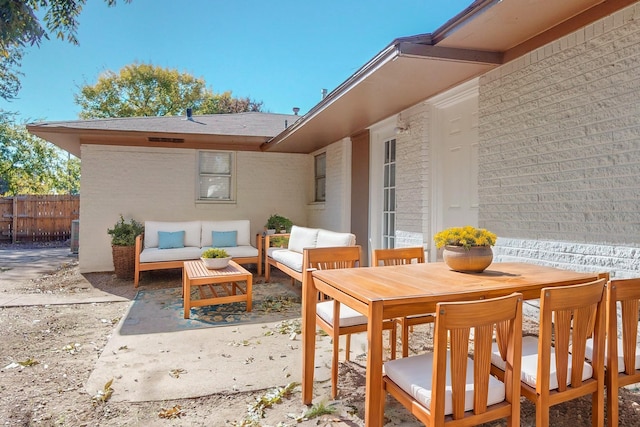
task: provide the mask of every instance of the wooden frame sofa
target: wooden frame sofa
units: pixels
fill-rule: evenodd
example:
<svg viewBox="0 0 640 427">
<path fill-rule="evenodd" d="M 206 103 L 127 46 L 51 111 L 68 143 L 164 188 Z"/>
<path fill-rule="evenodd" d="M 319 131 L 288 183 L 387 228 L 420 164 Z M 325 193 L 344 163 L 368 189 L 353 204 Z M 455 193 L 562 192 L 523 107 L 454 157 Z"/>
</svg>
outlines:
<svg viewBox="0 0 640 427">
<path fill-rule="evenodd" d="M 202 252 L 211 247 L 221 247 L 226 250 L 237 264 L 257 264 L 258 275 L 262 275 L 262 239 L 256 238 L 257 249 L 251 243 L 250 220 L 228 220 L 226 221 L 175 221 L 171 222 L 145 221 L 145 233 L 136 238 L 135 259 L 134 286 L 138 287 L 141 272 L 146 271 L 164 269 L 183 268 L 184 261 L 195 260 L 199 259 Z M 216 238 L 220 244 L 216 244 Z"/>
<path fill-rule="evenodd" d="M 350 233 L 336 232 L 323 229 L 302 227 L 293 225 L 291 233 L 283 234 L 269 235 L 265 236 L 264 251 L 265 273 L 265 282 L 270 282 L 270 268 L 274 267 L 278 269 L 291 277 L 292 282 L 298 281 L 302 282 L 303 274 L 303 252 L 305 248 L 328 247 L 355 246 L 355 234 Z M 289 236 L 288 248 L 270 247 L 270 238 L 274 236 Z"/>
</svg>

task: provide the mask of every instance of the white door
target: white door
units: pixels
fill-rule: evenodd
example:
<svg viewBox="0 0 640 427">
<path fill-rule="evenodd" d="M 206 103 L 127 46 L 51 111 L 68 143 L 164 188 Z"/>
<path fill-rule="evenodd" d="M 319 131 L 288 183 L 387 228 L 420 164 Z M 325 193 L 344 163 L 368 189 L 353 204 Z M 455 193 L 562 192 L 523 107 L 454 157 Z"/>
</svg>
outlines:
<svg viewBox="0 0 640 427">
<path fill-rule="evenodd" d="M 432 212 L 432 234 L 449 227 L 470 225 L 477 226 L 478 220 L 478 107 L 477 80 L 439 96 L 433 101 L 432 108 L 433 125 L 432 130 L 433 199 Z M 439 256 L 431 239 L 430 258 L 434 262 Z"/>
</svg>

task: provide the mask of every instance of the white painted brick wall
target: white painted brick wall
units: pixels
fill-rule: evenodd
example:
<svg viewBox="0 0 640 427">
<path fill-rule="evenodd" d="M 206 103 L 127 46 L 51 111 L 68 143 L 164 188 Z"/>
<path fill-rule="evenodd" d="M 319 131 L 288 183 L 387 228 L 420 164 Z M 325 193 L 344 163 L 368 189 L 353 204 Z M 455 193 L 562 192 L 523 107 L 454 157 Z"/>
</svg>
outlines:
<svg viewBox="0 0 640 427">
<path fill-rule="evenodd" d="M 327 146 L 326 151 L 326 202 L 308 205 L 308 226 L 342 232 L 350 232 L 351 195 L 350 191 L 351 183 L 351 141 L 347 138 Z M 307 173 L 311 193 L 313 196 L 314 178 L 314 169 L 313 162 Z M 313 156 L 310 156 L 313 161 Z"/>
<path fill-rule="evenodd" d="M 305 224 L 307 220 L 306 206 L 309 200 L 307 173 L 313 169 L 313 158 L 307 155 L 270 153 L 236 152 L 237 178 L 237 202 L 229 204 L 209 203 L 196 203 L 197 150 L 82 145 L 82 173 L 80 217 L 81 222 L 79 264 L 80 272 L 113 271 L 110 243 L 106 230 L 114 225 L 122 213 L 126 219 L 133 218 L 139 221 L 152 220 L 174 221 L 208 219 L 247 219 L 251 220 L 252 236 L 263 231 L 264 224 L 270 215 L 277 212 L 290 218 L 296 223 Z"/>
<path fill-rule="evenodd" d="M 429 229 L 430 172 L 429 161 L 429 110 L 425 103 L 421 103 L 401 113 L 403 120 L 409 127 L 406 131 L 396 135 L 396 247 L 423 246 L 425 242 L 424 231 Z"/>
<path fill-rule="evenodd" d="M 635 4 L 492 71 L 481 77 L 479 106 L 480 124 L 480 224 L 501 236 L 495 249 L 499 260 L 528 260 L 584 270 L 605 270 L 621 276 L 637 276 L 640 270 L 640 139 L 640 5 Z"/>
</svg>

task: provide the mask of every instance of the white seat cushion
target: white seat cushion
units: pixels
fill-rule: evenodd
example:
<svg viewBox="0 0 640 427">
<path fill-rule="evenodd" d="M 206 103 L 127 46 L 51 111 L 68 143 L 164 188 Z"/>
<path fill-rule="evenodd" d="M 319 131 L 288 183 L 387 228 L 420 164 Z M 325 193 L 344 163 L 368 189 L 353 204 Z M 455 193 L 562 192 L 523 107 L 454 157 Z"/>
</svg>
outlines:
<svg viewBox="0 0 640 427">
<path fill-rule="evenodd" d="M 286 249 L 277 249 L 270 252 L 272 258 L 277 261 L 298 272 L 302 273 L 302 269 L 303 257 L 302 253 L 297 252 Z"/>
<path fill-rule="evenodd" d="M 156 248 L 145 248 L 140 254 L 140 262 L 143 263 L 156 262 L 177 261 L 194 260 L 199 259 L 202 252 L 202 249 L 198 247 L 188 247 L 168 249 L 160 249 Z"/>
<path fill-rule="evenodd" d="M 531 387 L 536 388 L 538 356 L 538 341 L 537 337 L 527 336 L 522 338 L 522 365 L 521 380 Z M 551 353 L 549 390 L 553 390 L 558 388 L 558 382 L 555 364 L 555 352 L 552 347 Z M 505 369 L 505 364 L 500 355 L 497 344 L 495 342 L 492 347 L 492 364 L 503 370 Z M 585 361 L 583 371 L 582 379 L 586 380 L 592 377 L 593 371 L 591 365 Z M 567 379 L 567 385 L 570 384 L 571 376 L 571 355 L 569 355 L 569 363 Z"/>
<path fill-rule="evenodd" d="M 349 326 L 366 325 L 368 321 L 367 317 L 361 314 L 355 310 L 344 304 L 340 304 L 340 321 L 339 323 L 341 327 Z M 317 314 L 324 320 L 331 325 L 334 325 L 333 314 L 334 301 L 324 301 L 317 304 L 316 309 Z"/>
<path fill-rule="evenodd" d="M 432 392 L 433 360 L 433 353 L 426 353 L 421 355 L 388 361 L 384 365 L 384 373 L 407 393 L 411 395 L 425 407 L 430 408 Z M 487 404 L 491 405 L 499 403 L 505 400 L 505 388 L 503 383 L 494 377 L 490 375 Z M 474 373 L 473 360 L 468 357 L 467 364 L 465 395 L 465 411 L 473 410 L 473 394 L 474 390 L 473 379 Z M 449 352 L 447 352 L 447 365 L 445 395 L 445 415 L 452 415 L 452 397 Z"/>
<path fill-rule="evenodd" d="M 618 364 L 618 372 L 622 372 L 625 370 L 623 354 L 623 344 L 622 339 L 618 338 L 617 340 Z M 593 339 L 591 338 L 587 340 L 586 346 L 585 357 L 588 361 L 592 361 L 593 349 Z M 640 345 L 636 341 L 636 348 L 635 369 L 640 369 Z M 605 346 L 605 367 L 606 365 L 606 358 L 608 351 Z"/>
</svg>

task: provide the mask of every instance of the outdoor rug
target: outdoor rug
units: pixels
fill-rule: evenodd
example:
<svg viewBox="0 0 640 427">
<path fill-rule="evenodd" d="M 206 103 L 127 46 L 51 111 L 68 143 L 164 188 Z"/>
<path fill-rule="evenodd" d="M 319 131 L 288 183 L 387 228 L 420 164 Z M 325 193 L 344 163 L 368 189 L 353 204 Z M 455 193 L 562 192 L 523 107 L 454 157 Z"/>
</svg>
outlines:
<svg viewBox="0 0 640 427">
<path fill-rule="evenodd" d="M 252 312 L 246 312 L 246 302 L 239 302 L 191 308 L 189 319 L 184 319 L 184 308 L 181 288 L 171 288 L 148 290 L 139 290 L 121 326 L 120 335 L 128 335 L 171 332 L 184 330 L 256 323 L 275 322 L 283 320 L 296 318 L 301 316 L 300 294 L 290 283 L 272 283 L 258 283 L 253 285 L 252 300 Z M 193 286 L 191 299 L 195 300 L 199 298 L 197 288 Z"/>
</svg>

